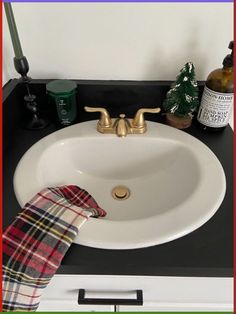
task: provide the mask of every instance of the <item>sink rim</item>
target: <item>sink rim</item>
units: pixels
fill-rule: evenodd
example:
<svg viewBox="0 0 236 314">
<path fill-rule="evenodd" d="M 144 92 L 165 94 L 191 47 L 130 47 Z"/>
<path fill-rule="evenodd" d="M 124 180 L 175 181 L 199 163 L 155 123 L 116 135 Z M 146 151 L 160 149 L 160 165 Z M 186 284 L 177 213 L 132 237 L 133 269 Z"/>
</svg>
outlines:
<svg viewBox="0 0 236 314">
<path fill-rule="evenodd" d="M 37 157 L 37 150 L 40 151 L 44 148 L 49 146 L 52 142 L 62 140 L 68 138 L 96 138 L 111 139 L 124 141 L 129 138 L 156 138 L 161 137 L 165 139 L 171 139 L 175 142 L 184 138 L 186 142 L 183 146 L 190 145 L 192 152 L 199 152 L 198 149 L 207 152 L 204 158 L 197 155 L 197 160 L 204 161 L 203 168 L 209 171 L 213 174 L 218 173 L 221 179 L 216 182 L 209 177 L 203 174 L 204 180 L 204 188 L 211 183 L 217 184 L 217 190 L 213 193 L 217 195 L 215 202 L 207 201 L 211 203 L 211 209 L 198 211 L 192 204 L 192 217 L 188 217 L 189 221 L 188 226 L 183 226 L 183 222 L 179 221 L 178 218 L 183 215 L 191 215 L 186 209 L 190 204 L 190 200 L 184 202 L 170 211 L 154 216 L 141 219 L 126 221 L 113 221 L 104 219 L 90 219 L 83 227 L 80 231 L 79 237 L 75 238 L 75 243 L 98 248 L 115 249 L 133 249 L 146 247 L 165 243 L 183 236 L 195 230 L 205 223 L 215 214 L 223 200 L 226 190 L 226 181 L 224 171 L 219 161 L 213 152 L 203 143 L 194 137 L 184 132 L 168 126 L 159 123 L 147 121 L 148 130 L 145 134 L 139 135 L 128 135 L 126 139 L 121 139 L 111 134 L 107 135 L 101 134 L 96 131 L 96 120 L 84 122 L 59 130 L 43 138 L 32 146 L 22 157 L 15 170 L 13 182 L 15 195 L 18 201 L 22 206 L 23 203 L 17 187 L 19 184 L 19 177 L 23 171 L 26 174 L 22 169 L 27 162 L 32 161 L 32 153 Z M 107 228 L 112 233 L 113 229 L 121 227 L 123 232 L 119 233 L 119 237 L 108 238 L 103 232 L 103 228 Z M 168 226 L 168 221 L 174 220 L 176 224 L 171 233 L 164 230 L 163 226 Z M 199 202 L 198 193 L 203 193 L 201 187 L 198 187 L 191 199 Z M 211 170 L 205 163 L 210 160 L 215 160 Z M 150 225 L 154 227 L 154 219 L 159 229 L 157 230 L 151 230 Z M 126 239 L 124 229 L 129 231 L 130 241 Z M 142 235 L 142 240 L 136 236 L 138 230 Z M 100 239 L 94 240 L 94 234 L 99 234 Z M 31 171 L 28 170 L 28 176 Z M 142 229 L 146 229 L 144 233 Z"/>
</svg>

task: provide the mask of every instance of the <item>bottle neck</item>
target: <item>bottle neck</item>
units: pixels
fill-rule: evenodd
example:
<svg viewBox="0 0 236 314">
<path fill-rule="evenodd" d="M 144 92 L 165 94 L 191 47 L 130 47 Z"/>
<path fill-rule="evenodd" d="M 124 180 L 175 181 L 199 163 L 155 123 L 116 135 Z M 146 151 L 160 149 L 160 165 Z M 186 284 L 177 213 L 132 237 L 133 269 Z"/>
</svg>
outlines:
<svg viewBox="0 0 236 314">
<path fill-rule="evenodd" d="M 222 70 L 226 73 L 232 73 L 234 69 L 234 67 L 232 66 L 228 67 L 230 66 L 223 66 Z"/>
</svg>

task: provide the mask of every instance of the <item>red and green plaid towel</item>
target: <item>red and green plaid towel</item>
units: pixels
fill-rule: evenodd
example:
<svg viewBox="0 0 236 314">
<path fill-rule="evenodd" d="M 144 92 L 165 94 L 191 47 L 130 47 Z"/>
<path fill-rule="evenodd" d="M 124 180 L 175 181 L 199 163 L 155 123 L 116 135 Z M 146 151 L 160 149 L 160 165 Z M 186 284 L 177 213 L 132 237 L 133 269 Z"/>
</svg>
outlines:
<svg viewBox="0 0 236 314">
<path fill-rule="evenodd" d="M 105 211 L 99 207 L 95 200 L 85 191 L 74 185 L 54 188 L 46 188 L 39 193 L 28 203 L 24 207 L 13 223 L 4 231 L 3 236 L 3 312 L 18 311 L 27 312 L 36 311 L 43 291 L 59 267 L 62 259 L 78 233 L 79 228 L 87 221 L 90 216 L 97 217 L 106 215 Z"/>
</svg>

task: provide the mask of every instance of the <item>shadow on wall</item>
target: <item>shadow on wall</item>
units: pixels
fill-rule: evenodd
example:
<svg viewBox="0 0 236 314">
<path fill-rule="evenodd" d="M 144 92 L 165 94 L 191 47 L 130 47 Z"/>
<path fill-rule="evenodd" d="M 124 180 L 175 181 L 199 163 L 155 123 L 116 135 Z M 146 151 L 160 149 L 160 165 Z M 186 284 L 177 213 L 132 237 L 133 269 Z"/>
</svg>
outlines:
<svg viewBox="0 0 236 314">
<path fill-rule="evenodd" d="M 207 67 L 207 56 L 200 50 L 201 37 L 198 30 L 197 24 L 191 26 L 191 33 L 189 29 L 189 39 L 184 43 L 186 45 L 176 46 L 176 50 L 170 49 L 168 55 L 165 51 L 169 49 L 165 49 L 162 49 L 161 46 L 165 47 L 165 43 L 161 43 L 161 45 L 153 52 L 153 56 L 150 56 L 150 63 L 147 71 L 144 76 L 146 80 L 156 79 L 159 77 L 159 73 L 162 73 L 163 77 L 162 81 L 163 80 L 174 80 L 183 66 L 188 62 L 193 62 L 195 68 L 196 76 L 197 80 L 203 80 L 206 75 L 205 70 Z M 160 56 L 160 58 L 157 57 Z"/>
</svg>

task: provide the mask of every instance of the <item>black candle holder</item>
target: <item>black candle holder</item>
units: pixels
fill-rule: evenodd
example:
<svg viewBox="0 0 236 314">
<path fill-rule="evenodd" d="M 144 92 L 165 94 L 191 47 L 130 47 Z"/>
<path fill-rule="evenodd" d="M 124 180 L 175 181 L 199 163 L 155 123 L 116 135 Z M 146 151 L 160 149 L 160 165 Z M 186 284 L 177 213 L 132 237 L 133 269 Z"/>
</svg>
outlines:
<svg viewBox="0 0 236 314">
<path fill-rule="evenodd" d="M 31 79 L 27 74 L 29 67 L 27 59 L 23 56 L 22 58 L 14 58 L 14 65 L 16 70 L 20 75 L 21 73 L 21 78 L 18 80 L 20 81 L 25 85 L 27 94 L 24 96 L 25 106 L 26 110 L 24 119 L 23 120 L 22 127 L 32 130 L 42 129 L 46 127 L 49 123 L 47 119 L 42 117 L 39 111 L 38 105 L 36 101 L 36 96 L 32 94 L 31 94 L 30 90 L 30 86 L 29 86 Z"/>
<path fill-rule="evenodd" d="M 23 125 L 26 129 L 34 130 L 41 129 L 45 128 L 49 123 L 49 121 L 47 119 L 40 117 L 38 110 L 38 106 L 35 100 L 37 96 L 30 94 L 24 96 L 25 105 L 27 110 Z"/>
</svg>

